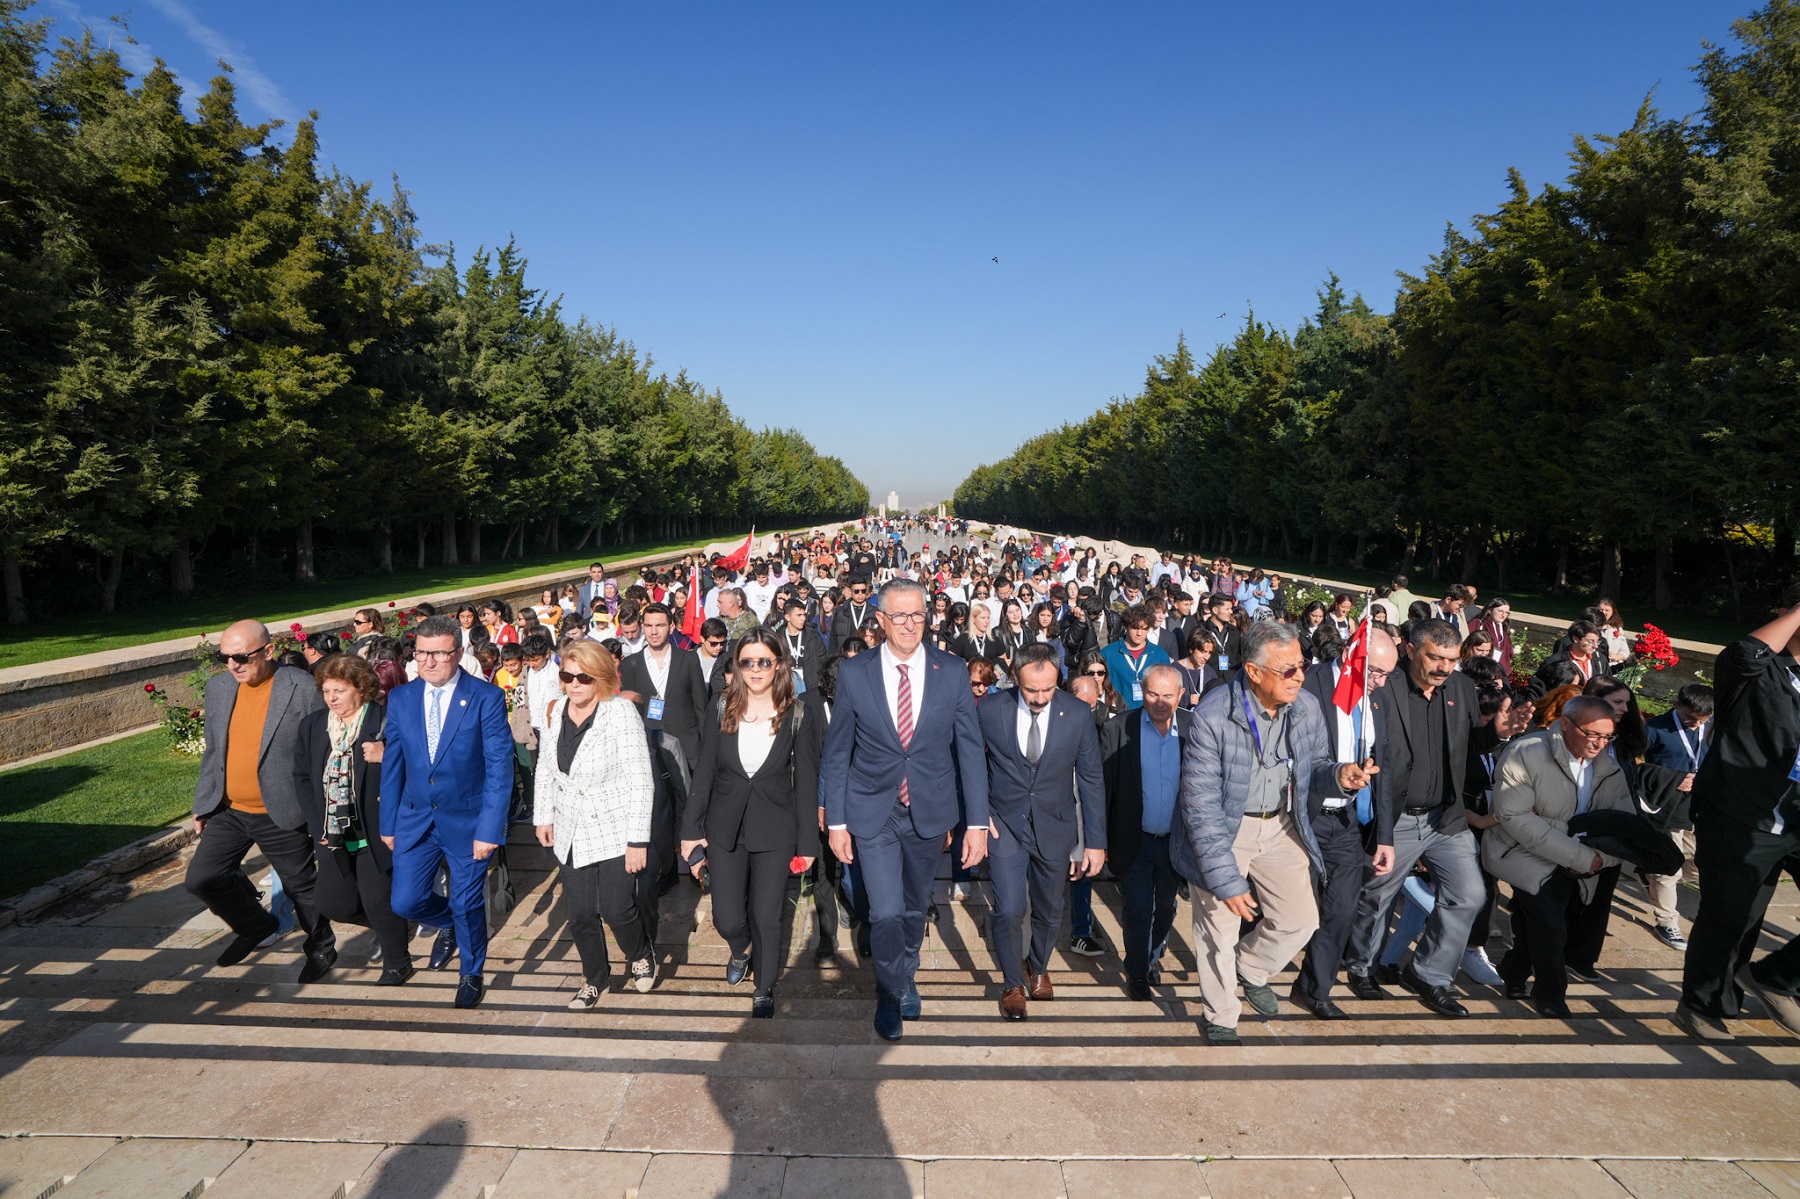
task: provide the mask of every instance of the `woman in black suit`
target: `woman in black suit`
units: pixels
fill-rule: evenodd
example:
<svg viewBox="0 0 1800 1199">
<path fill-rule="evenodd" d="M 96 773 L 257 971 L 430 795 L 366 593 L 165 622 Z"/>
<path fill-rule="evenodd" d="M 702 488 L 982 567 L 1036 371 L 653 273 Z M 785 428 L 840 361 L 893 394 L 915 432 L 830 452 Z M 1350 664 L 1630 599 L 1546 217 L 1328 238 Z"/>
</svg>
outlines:
<svg viewBox="0 0 1800 1199">
<path fill-rule="evenodd" d="M 702 722 L 700 754 L 683 820 L 680 851 L 684 861 L 703 846 L 710 874 L 714 924 L 728 945 L 727 983 L 734 986 L 754 972 L 753 1017 L 765 1019 L 774 1015 L 773 992 L 782 959 L 781 943 L 788 882 L 796 859 L 801 873 L 810 868 L 818 851 L 818 776 L 825 721 L 810 695 L 795 696 L 789 659 L 780 637 L 760 627 L 747 633 L 734 648 L 731 681 Z"/>
<path fill-rule="evenodd" d="M 371 926 L 380 949 L 383 970 L 377 985 L 398 987 L 413 975 L 408 922 L 394 913 L 390 904 L 392 853 L 380 838 L 380 787 L 385 707 L 379 700 L 383 690 L 372 665 L 356 655 L 340 653 L 321 659 L 312 672 L 327 707 L 304 718 L 299 734 L 294 769 L 318 863 L 315 902 L 325 919 Z"/>
</svg>

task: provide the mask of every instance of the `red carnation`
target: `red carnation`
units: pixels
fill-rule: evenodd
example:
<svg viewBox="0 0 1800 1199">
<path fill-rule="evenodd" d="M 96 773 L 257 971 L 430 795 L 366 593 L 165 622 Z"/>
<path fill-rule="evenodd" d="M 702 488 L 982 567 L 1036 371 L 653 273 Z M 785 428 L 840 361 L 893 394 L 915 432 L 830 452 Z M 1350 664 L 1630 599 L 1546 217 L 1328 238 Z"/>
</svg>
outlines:
<svg viewBox="0 0 1800 1199">
<path fill-rule="evenodd" d="M 290 631 L 296 634 L 299 634 L 303 632 L 303 625 L 299 622 L 292 622 L 289 627 Z"/>
<path fill-rule="evenodd" d="M 144 691 L 148 694 L 154 694 L 156 690 L 154 683 L 146 683 L 144 686 Z"/>
<path fill-rule="evenodd" d="M 387 606 L 390 608 L 396 607 L 396 601 L 389 601 Z"/>
<path fill-rule="evenodd" d="M 789 867 L 790 869 L 790 874 L 797 875 L 802 873 L 806 868 L 806 858 L 796 855 L 790 859 Z"/>
</svg>

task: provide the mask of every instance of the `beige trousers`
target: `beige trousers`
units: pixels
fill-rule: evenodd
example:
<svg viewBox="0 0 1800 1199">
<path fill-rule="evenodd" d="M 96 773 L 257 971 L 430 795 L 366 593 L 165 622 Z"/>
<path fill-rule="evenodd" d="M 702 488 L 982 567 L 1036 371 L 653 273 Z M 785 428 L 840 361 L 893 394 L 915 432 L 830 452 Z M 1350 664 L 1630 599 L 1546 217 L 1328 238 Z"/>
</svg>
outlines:
<svg viewBox="0 0 1800 1199">
<path fill-rule="evenodd" d="M 1249 934 L 1240 939 L 1241 920 L 1215 896 L 1196 885 L 1192 888 L 1195 939 L 1203 1016 L 1210 1024 L 1235 1028 L 1243 1007 L 1237 993 L 1237 977 L 1260 986 L 1292 962 L 1318 928 L 1319 918 L 1310 875 L 1311 864 L 1290 814 L 1271 819 L 1244 818 L 1231 847 L 1239 872 L 1254 883 L 1259 915 Z"/>
<path fill-rule="evenodd" d="M 1644 880 L 1657 923 L 1665 927 L 1680 928 L 1677 900 L 1677 888 L 1680 881 L 1696 882 L 1698 877 L 1693 860 L 1695 844 L 1693 830 L 1670 830 L 1669 834 L 1687 858 L 1679 875 L 1645 875 Z"/>
</svg>

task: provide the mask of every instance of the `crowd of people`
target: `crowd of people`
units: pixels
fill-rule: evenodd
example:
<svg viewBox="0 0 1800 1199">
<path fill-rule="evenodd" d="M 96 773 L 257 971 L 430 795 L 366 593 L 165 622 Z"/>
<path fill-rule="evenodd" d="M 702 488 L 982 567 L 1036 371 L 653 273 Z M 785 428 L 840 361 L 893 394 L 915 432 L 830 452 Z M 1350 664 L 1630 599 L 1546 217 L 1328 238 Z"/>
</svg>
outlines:
<svg viewBox="0 0 1800 1199">
<path fill-rule="evenodd" d="M 412 977 L 411 925 L 437 930 L 427 964 L 458 969 L 457 1006 L 478 1005 L 485 990 L 488 870 L 518 820 L 551 852 L 583 979 L 569 1006 L 593 1009 L 613 978 L 606 931 L 621 950 L 623 986 L 655 989 L 657 908 L 672 887 L 705 885 L 732 985 L 751 983 L 751 1016 L 774 1016 L 792 876 L 812 875 L 819 962 L 835 960 L 845 930 L 874 972 L 876 1033 L 894 1041 L 924 1008 L 915 977 L 941 855 L 950 854 L 953 900 L 989 894 L 1000 1016 L 1017 1021 L 1055 994 L 1050 961 L 1067 911 L 1073 954 L 1113 953 L 1092 920 L 1095 882 L 1118 887 L 1121 985 L 1133 1000 L 1154 997 L 1181 898 L 1190 900 L 1203 1037 L 1230 1046 L 1245 1011 L 1279 1012 L 1273 978 L 1299 961 L 1287 1001 L 1322 1021 L 1349 1017 L 1338 995 L 1377 1001 L 1399 986 L 1441 1017 L 1466 1017 L 1462 986 L 1488 986 L 1550 1018 L 1569 1018 L 1568 980 L 1597 978 L 1617 884 L 1627 869 L 1642 882 L 1660 940 L 1687 953 L 1677 1024 L 1697 1038 L 1725 1040 L 1749 993 L 1783 1026 L 1800 1034 L 1800 941 L 1752 962 L 1773 884 L 1800 847 L 1800 587 L 1771 621 L 1722 652 L 1713 686 L 1684 685 L 1670 711 L 1647 720 L 1620 672 L 1632 655 L 1614 604 L 1603 600 L 1573 623 L 1530 677 L 1516 670 L 1509 604 L 1461 584 L 1422 599 L 1400 578 L 1370 594 L 1299 602 L 1280 576 L 1169 554 L 1110 562 L 1064 538 L 967 539 L 954 522 L 904 519 L 802 537 L 615 580 L 602 565 L 517 612 L 499 600 L 424 617 L 404 639 L 388 636 L 375 609 L 279 662 L 263 625 L 242 620 L 220 642 L 227 669 L 206 687 L 206 748 L 193 812 L 201 835 L 187 883 L 232 929 L 219 963 L 238 963 L 283 931 L 240 866 L 251 844 L 262 848 L 305 936 L 302 983 L 335 967 L 334 920 L 373 928 L 385 986 Z M 1497 964 L 1487 954 L 1503 881 L 1512 936 Z M 1701 891 L 1690 938 L 1677 907 L 1683 881 Z"/>
</svg>

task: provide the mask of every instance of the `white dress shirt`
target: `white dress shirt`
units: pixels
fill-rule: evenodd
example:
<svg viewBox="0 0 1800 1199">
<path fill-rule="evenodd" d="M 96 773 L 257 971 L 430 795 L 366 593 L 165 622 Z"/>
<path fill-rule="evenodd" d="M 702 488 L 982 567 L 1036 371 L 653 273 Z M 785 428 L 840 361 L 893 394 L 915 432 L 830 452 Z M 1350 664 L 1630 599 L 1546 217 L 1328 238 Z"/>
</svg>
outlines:
<svg viewBox="0 0 1800 1199">
<path fill-rule="evenodd" d="M 562 695 L 557 664 L 553 659 L 540 669 L 526 669 L 526 691 L 529 724 L 540 732 L 548 727 L 548 706 Z"/>
<path fill-rule="evenodd" d="M 1022 757 L 1026 757 L 1032 713 L 1029 705 L 1021 695 L 1017 705 L 1018 711 L 1015 724 L 1019 750 Z M 1044 710 L 1037 714 L 1040 740 L 1040 753 L 1046 742 L 1051 712 L 1051 708 L 1048 704 Z"/>
<path fill-rule="evenodd" d="M 911 723 L 916 732 L 921 711 L 925 680 L 924 675 L 929 665 L 923 644 L 905 664 L 893 654 L 891 643 L 884 642 L 879 652 L 885 692 L 889 713 L 895 720 L 895 728 L 899 729 L 899 691 L 900 673 L 898 667 L 903 664 L 908 667 L 911 692 Z"/>
<path fill-rule="evenodd" d="M 646 647 L 643 653 L 643 658 L 655 695 L 660 697 L 665 695 L 672 662 L 672 647 L 666 642 L 660 659 Z"/>
<path fill-rule="evenodd" d="M 430 716 L 434 700 L 438 702 L 440 738 L 444 728 L 448 725 L 454 699 L 454 693 L 461 674 L 460 668 L 458 673 L 453 675 L 449 681 L 441 686 L 435 686 L 427 683 L 424 696 L 423 719 L 427 737 L 428 750 L 439 748 L 430 746 Z"/>
<path fill-rule="evenodd" d="M 1583 758 L 1569 752 L 1565 744 L 1562 749 L 1571 776 L 1577 789 L 1576 816 L 1588 811 L 1591 801 L 1593 782 L 1593 763 L 1589 759 Z"/>
<path fill-rule="evenodd" d="M 1337 760 L 1342 763 L 1357 762 L 1358 735 L 1352 716 L 1331 702 L 1329 708 L 1336 722 Z M 1366 693 L 1360 702 L 1363 727 L 1361 741 L 1365 758 L 1371 754 L 1374 740 L 1373 715 L 1368 702 L 1369 697 Z M 1322 807 L 1329 810 L 1347 806 L 1351 801 L 1348 797 L 1328 796 L 1322 800 Z M 1342 677 L 1342 665 L 1340 660 L 1333 663 L 1333 685 Z"/>
</svg>

